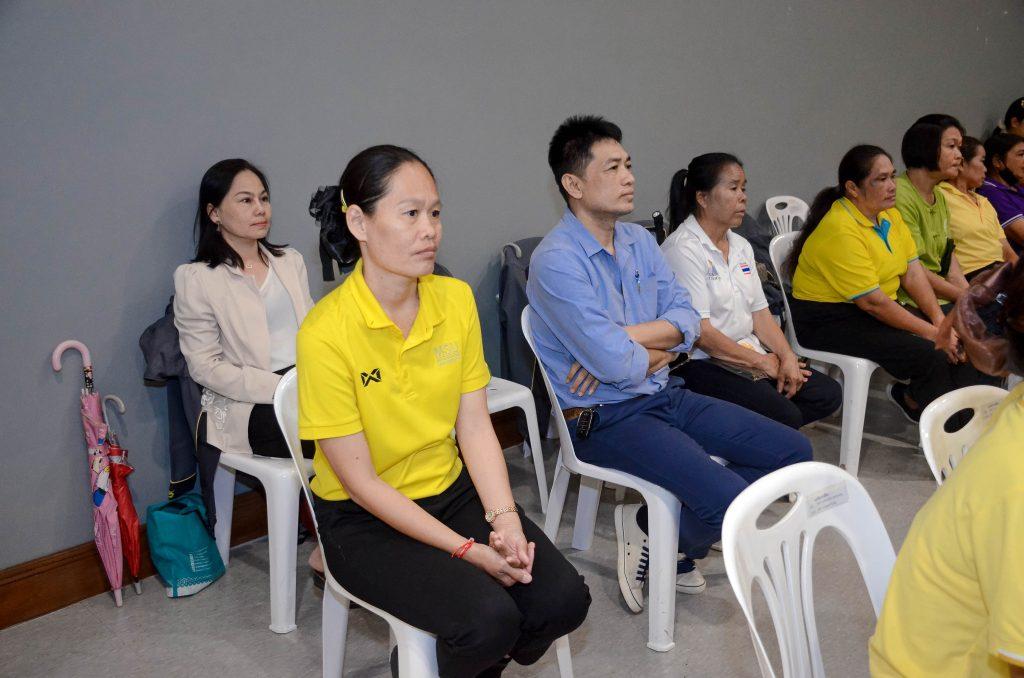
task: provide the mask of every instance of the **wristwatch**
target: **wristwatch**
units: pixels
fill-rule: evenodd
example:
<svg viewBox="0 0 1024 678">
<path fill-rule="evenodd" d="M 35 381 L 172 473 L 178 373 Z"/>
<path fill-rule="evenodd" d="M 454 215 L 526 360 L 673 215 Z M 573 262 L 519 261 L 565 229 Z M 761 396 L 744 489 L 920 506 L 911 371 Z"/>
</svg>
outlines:
<svg viewBox="0 0 1024 678">
<path fill-rule="evenodd" d="M 486 511 L 484 518 L 488 524 L 492 524 L 495 519 L 500 515 L 508 513 L 517 513 L 517 509 L 515 505 L 511 505 L 504 507 Z"/>
</svg>

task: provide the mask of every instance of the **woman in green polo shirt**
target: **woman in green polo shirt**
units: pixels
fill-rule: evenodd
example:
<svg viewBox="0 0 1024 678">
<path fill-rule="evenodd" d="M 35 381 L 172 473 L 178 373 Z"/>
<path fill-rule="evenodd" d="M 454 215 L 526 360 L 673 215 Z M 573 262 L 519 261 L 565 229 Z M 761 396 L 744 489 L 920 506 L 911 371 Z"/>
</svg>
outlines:
<svg viewBox="0 0 1024 678">
<path fill-rule="evenodd" d="M 861 357 L 876 362 L 895 377 L 910 382 L 890 385 L 889 395 L 908 419 L 917 422 L 924 407 L 940 395 L 963 386 L 979 383 L 979 374 L 954 348 L 945 353 L 936 349 L 935 340 L 944 317 L 918 256 L 917 246 L 899 212 L 895 208 L 895 172 L 890 155 L 877 146 L 861 145 L 848 150 L 839 165 L 838 184 L 822 190 L 814 200 L 806 224 L 786 265 L 793 273 L 792 314 L 800 344 L 809 348 Z M 923 318 L 895 302 L 900 288 L 920 307 Z"/>
<path fill-rule="evenodd" d="M 317 440 L 312 487 L 324 555 L 332 575 L 352 594 L 435 636 L 440 676 L 497 676 L 512 658 L 523 665 L 537 661 L 555 639 L 579 627 L 591 600 L 585 581 L 514 502 L 503 455 L 490 422 L 485 391 L 489 378 L 472 290 L 463 281 L 431 275 L 441 240 L 440 201 L 431 169 L 410 150 L 393 146 L 373 146 L 353 157 L 341 176 L 339 206 L 350 235 L 358 241 L 361 259 L 349 277 L 310 312 L 297 335 L 300 437 Z"/>
<path fill-rule="evenodd" d="M 900 151 L 907 171 L 896 179 L 896 207 L 913 235 L 926 278 L 941 304 L 953 303 L 968 285 L 954 251 L 954 244 L 949 232 L 950 214 L 943 191 L 939 189 L 940 182 L 956 180 L 963 159 L 960 150 L 964 129 L 955 118 L 941 114 L 931 114 L 920 119 L 905 132 Z M 904 291 L 898 297 L 900 302 L 914 308 L 913 300 Z"/>
</svg>

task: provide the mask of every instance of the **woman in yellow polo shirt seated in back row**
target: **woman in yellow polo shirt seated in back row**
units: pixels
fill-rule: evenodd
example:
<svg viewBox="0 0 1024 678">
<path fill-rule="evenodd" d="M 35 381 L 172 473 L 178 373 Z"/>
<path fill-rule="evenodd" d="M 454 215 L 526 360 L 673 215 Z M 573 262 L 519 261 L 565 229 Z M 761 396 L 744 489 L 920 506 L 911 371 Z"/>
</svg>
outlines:
<svg viewBox="0 0 1024 678">
<path fill-rule="evenodd" d="M 981 141 L 973 137 L 964 136 L 960 148 L 963 161 L 954 180 L 940 183 L 939 187 L 944 193 L 949 211 L 949 232 L 955 243 L 955 254 L 968 280 L 999 265 L 1004 261 L 1015 262 L 1018 257 L 1010 245 L 1002 229 L 995 209 L 986 197 L 976 192 L 986 178 L 986 151 Z"/>
<path fill-rule="evenodd" d="M 298 332 L 297 347 L 300 437 L 317 440 L 312 486 L 324 557 L 332 574 L 350 593 L 437 637 L 437 659 L 440 676 L 498 676 L 512 658 L 523 665 L 537 661 L 555 639 L 578 627 L 586 616 L 591 596 L 582 578 L 533 522 L 520 513 L 514 502 L 503 456 L 489 418 L 485 388 L 491 378 L 483 354 L 479 321 L 472 292 L 463 281 L 431 275 L 442 234 L 440 201 L 431 169 L 411 151 L 393 146 L 374 146 L 353 157 L 340 178 L 340 207 L 350 234 L 359 242 L 361 259 L 345 282 L 315 306 Z"/>
<path fill-rule="evenodd" d="M 944 317 L 918 257 L 918 248 L 895 205 L 895 170 L 890 155 L 877 146 L 859 145 L 847 152 L 839 165 L 837 185 L 822 190 L 813 202 L 806 224 L 786 265 L 793 274 L 793 300 L 791 306 L 797 335 L 804 347 L 870 359 L 907 384 L 897 382 L 889 387 L 889 395 L 908 419 L 917 422 L 922 409 L 941 394 L 985 379 L 954 348 L 945 353 L 936 349 L 935 340 Z M 897 290 L 902 287 L 924 316 L 920 317 L 896 302 Z"/>
</svg>

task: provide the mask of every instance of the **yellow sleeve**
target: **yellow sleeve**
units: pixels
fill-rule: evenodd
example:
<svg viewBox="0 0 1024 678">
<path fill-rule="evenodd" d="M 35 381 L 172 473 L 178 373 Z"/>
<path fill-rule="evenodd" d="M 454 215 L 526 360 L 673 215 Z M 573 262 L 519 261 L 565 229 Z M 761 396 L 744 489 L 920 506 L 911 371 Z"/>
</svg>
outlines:
<svg viewBox="0 0 1024 678">
<path fill-rule="evenodd" d="M 871 292 L 880 286 L 878 273 L 865 244 L 857 234 L 843 230 L 830 237 L 825 251 L 819 253 L 819 257 L 827 257 L 827 261 L 820 261 L 817 267 L 822 277 L 833 290 L 845 299 L 852 300 Z"/>
<path fill-rule="evenodd" d="M 354 374 L 349 361 L 338 340 L 333 337 L 329 340 L 323 334 L 304 325 L 299 331 L 296 342 L 296 366 L 298 374 L 299 414 L 299 433 L 301 438 L 316 440 L 346 436 L 359 432 L 363 428 L 355 392 Z"/>
<path fill-rule="evenodd" d="M 463 307 L 465 331 L 463 341 L 464 350 L 462 364 L 462 380 L 461 393 L 469 393 L 483 388 L 489 383 L 491 376 L 484 355 L 481 331 L 475 299 L 470 288 L 466 285 Z"/>
<path fill-rule="evenodd" d="M 908 263 L 919 258 L 919 246 L 918 242 L 900 213 L 896 212 L 893 217 L 890 233 L 890 242 L 894 243 L 899 242 L 900 251 L 904 253 L 904 258 Z"/>
<path fill-rule="evenodd" d="M 972 519 L 972 542 L 981 594 L 989 611 L 988 638 L 988 652 L 1006 662 L 1024 667 L 1024 576 L 1024 541 L 1021 537 L 1024 532 L 1024 488 L 1018 487 L 1006 491 L 1002 498 L 994 501 Z"/>
</svg>

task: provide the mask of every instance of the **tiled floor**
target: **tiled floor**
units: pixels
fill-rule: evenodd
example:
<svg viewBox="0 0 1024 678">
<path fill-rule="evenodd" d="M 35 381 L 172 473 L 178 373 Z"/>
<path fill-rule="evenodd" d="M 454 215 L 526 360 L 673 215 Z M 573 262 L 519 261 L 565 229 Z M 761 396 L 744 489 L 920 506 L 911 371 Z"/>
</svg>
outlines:
<svg viewBox="0 0 1024 678">
<path fill-rule="evenodd" d="M 296 632 L 280 636 L 269 631 L 266 543 L 261 540 L 234 549 L 228 573 L 219 582 L 192 598 L 169 600 L 156 579 L 146 579 L 141 597 L 126 589 L 124 608 L 116 609 L 106 594 L 0 632 L 0 676 L 43 677 L 201 676 L 205 678 L 319 676 L 320 658 L 320 594 L 305 575 L 300 578 Z M 613 494 L 605 492 L 593 547 L 587 552 L 571 552 L 568 546 L 576 495 L 571 487 L 558 544 L 589 582 L 594 600 L 586 623 L 571 637 L 576 677 L 631 676 L 759 676 L 746 625 L 727 581 L 719 553 L 699 563 L 710 583 L 707 592 L 697 596 L 679 595 L 676 610 L 676 649 L 660 655 L 645 648 L 647 615 L 631 615 L 622 603 L 616 583 L 612 524 Z M 864 443 L 860 477 L 877 505 L 895 544 L 901 543 L 915 513 L 935 487 L 917 443 L 916 429 L 901 418 L 876 388 L 869 403 L 867 431 L 872 435 Z M 866 642 L 873 626 L 873 614 L 863 585 L 844 541 L 833 533 L 819 540 L 814 562 L 815 600 L 827 671 L 832 676 L 867 676 Z M 386 625 L 364 611 L 355 610 L 349 628 L 345 675 L 364 678 L 388 675 Z M 539 505 L 531 464 L 515 450 L 506 452 L 516 496 L 540 523 Z M 814 443 L 816 460 L 836 463 L 838 456 L 838 419 L 807 430 Z M 556 676 L 558 670 L 551 652 L 539 664 L 529 667 L 511 666 L 506 676 Z M 300 573 L 304 574 L 309 545 L 299 547 Z M 770 626 L 761 625 L 767 643 L 774 642 Z M 555 455 L 550 448 L 546 454 L 550 470 Z"/>
</svg>

